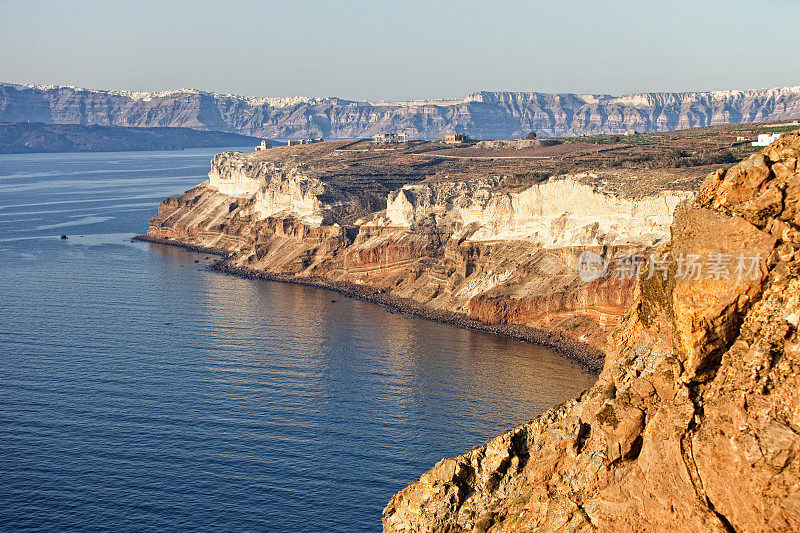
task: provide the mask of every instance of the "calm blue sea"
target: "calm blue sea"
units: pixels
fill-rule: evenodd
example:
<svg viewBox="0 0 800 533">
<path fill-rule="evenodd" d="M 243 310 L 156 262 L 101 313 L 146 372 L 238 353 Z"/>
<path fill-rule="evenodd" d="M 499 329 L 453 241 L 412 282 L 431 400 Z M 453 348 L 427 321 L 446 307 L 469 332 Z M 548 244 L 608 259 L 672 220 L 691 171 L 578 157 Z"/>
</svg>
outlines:
<svg viewBox="0 0 800 533">
<path fill-rule="evenodd" d="M 0 155 L 0 530 L 87 531 L 378 531 L 381 510 L 391 496 L 443 457 L 459 454 L 590 386 L 595 378 L 542 348 L 393 313 L 384 308 L 319 289 L 237 278 L 209 271 L 213 257 L 130 240 L 144 231 L 161 198 L 176 195 L 205 179 L 213 149 L 174 152 Z"/>
</svg>

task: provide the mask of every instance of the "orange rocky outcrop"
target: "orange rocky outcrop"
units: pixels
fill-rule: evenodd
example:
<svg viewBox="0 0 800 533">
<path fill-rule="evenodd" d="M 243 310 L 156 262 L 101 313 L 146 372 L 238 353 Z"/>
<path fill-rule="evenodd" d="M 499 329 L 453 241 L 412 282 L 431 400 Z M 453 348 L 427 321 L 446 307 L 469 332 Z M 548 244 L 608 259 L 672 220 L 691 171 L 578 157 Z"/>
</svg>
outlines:
<svg viewBox="0 0 800 533">
<path fill-rule="evenodd" d="M 800 303 L 800 132 L 793 132 L 733 168 L 710 175 L 695 201 L 682 204 L 676 211 L 670 239 L 641 273 L 629 310 L 609 340 L 605 365 L 597 383 L 583 394 L 459 457 L 443 460 L 391 499 L 384 511 L 385 532 L 464 531 L 799 531 L 800 523 Z"/>
</svg>

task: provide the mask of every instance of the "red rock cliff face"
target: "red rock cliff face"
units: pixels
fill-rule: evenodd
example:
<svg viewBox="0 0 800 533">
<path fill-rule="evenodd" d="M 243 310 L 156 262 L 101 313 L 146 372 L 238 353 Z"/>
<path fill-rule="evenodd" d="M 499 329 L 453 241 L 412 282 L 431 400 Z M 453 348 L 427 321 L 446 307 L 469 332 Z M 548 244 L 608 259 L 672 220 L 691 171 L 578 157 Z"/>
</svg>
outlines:
<svg viewBox="0 0 800 533">
<path fill-rule="evenodd" d="M 562 327 L 569 322 L 577 325 L 576 318 L 581 317 L 586 325 L 596 323 L 598 333 L 617 325 L 623 313 L 632 304 L 635 281 L 631 279 L 618 279 L 611 277 L 584 284 L 570 291 L 555 292 L 540 296 L 510 298 L 500 295 L 479 295 L 469 301 L 468 315 L 489 324 L 547 324 L 554 328 Z"/>
<path fill-rule="evenodd" d="M 632 279 L 615 279 L 611 269 L 605 277 L 590 283 L 580 282 L 576 268 L 578 257 L 585 247 L 545 249 L 524 241 L 475 242 L 456 239 L 436 228 L 403 228 L 364 226 L 349 229 L 337 226 L 313 226 L 297 218 L 273 216 L 257 220 L 253 214 L 253 199 L 231 197 L 203 184 L 176 198 L 165 199 L 150 224 L 148 237 L 221 250 L 229 254 L 226 265 L 251 271 L 356 284 L 421 303 L 433 309 L 460 313 L 488 324 L 517 324 L 557 333 L 558 337 L 600 348 L 604 339 L 630 304 L 634 283 Z M 606 258 L 613 263 L 614 257 L 638 251 L 642 248 L 606 247 Z"/>
<path fill-rule="evenodd" d="M 675 214 L 671 240 L 660 248 L 664 263 L 650 263 L 640 276 L 630 309 L 609 340 L 605 367 L 596 385 L 578 397 L 454 459 L 445 459 L 393 497 L 383 512 L 385 532 L 460 531 L 800 531 L 800 300 L 800 133 L 792 133 L 732 169 L 709 176 L 696 202 L 683 205 Z M 691 269 L 701 263 L 701 273 Z"/>
<path fill-rule="evenodd" d="M 644 252 L 643 248 L 627 247 L 607 247 L 605 258 L 609 264 L 607 276 L 585 283 L 575 276 L 574 267 L 578 262 L 580 254 L 588 248 L 577 248 L 541 251 L 542 258 L 515 272 L 522 284 L 516 292 L 509 292 L 507 286 L 499 290 L 491 290 L 473 297 L 469 302 L 469 315 L 490 324 L 511 323 L 545 324 L 554 329 L 567 330 L 572 327 L 582 331 L 584 340 L 590 331 L 604 339 L 603 331 L 612 329 L 632 303 L 636 280 L 634 276 L 620 275 L 619 258 Z M 531 280 L 538 280 L 547 286 L 535 291 L 530 290 Z"/>
</svg>

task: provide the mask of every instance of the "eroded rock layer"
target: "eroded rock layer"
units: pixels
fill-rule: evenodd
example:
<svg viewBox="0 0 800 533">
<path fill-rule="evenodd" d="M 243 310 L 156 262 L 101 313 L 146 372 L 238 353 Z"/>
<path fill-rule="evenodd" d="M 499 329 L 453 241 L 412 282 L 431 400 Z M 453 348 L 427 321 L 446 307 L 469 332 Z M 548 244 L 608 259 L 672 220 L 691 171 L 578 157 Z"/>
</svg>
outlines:
<svg viewBox="0 0 800 533">
<path fill-rule="evenodd" d="M 593 187 L 589 174 L 557 176 L 518 190 L 504 187 L 504 175 L 489 175 L 431 180 L 412 172 L 419 163 L 404 152 L 374 169 L 332 178 L 330 168 L 341 166 L 346 170 L 376 156 L 369 154 L 347 159 L 341 143 L 321 143 L 317 145 L 273 149 L 270 154 L 229 152 L 214 157 L 208 180 L 177 198 L 164 200 L 150 223 L 148 237 L 226 251 L 226 269 L 360 286 L 369 291 L 425 305 L 429 309 L 453 312 L 487 325 L 522 325 L 544 331 L 570 342 L 580 342 L 597 349 L 633 299 L 634 275 L 621 275 L 616 268 L 634 254 L 644 254 L 668 237 L 672 211 L 693 192 L 660 189 L 637 199 L 620 197 Z M 585 251 L 606 264 L 606 268 L 583 280 L 578 267 Z M 404 186 L 396 177 L 380 174 L 386 168 L 409 175 Z"/>
<path fill-rule="evenodd" d="M 609 339 L 604 369 L 596 385 L 579 396 L 459 457 L 442 460 L 418 480 L 394 496 L 383 512 L 385 532 L 462 531 L 800 531 L 800 338 L 797 333 L 800 316 L 800 132 L 794 132 L 732 168 L 709 176 L 695 201 L 682 204 L 676 211 L 669 241 L 658 246 L 658 262 L 651 260 L 639 277 L 632 305 Z"/>
</svg>

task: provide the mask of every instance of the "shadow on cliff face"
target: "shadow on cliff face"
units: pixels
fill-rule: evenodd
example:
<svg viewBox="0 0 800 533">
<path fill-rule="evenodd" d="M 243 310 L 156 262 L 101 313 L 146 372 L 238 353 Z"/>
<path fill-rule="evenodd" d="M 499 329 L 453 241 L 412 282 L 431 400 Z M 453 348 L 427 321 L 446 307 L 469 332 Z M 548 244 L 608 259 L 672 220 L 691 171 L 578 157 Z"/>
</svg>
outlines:
<svg viewBox="0 0 800 533">
<path fill-rule="evenodd" d="M 444 460 L 391 499 L 384 512 L 384 531 L 665 531 L 796 531 L 800 529 L 800 338 L 797 333 L 800 316 L 800 132 L 792 132 L 733 168 L 709 175 L 696 201 L 683 204 L 675 213 L 671 240 L 658 250 L 663 266 L 650 262 L 641 275 L 632 306 L 609 340 L 605 367 L 597 383 L 584 394 L 456 458 Z M 680 272 L 689 257 L 700 266 L 700 272 Z"/>
</svg>

